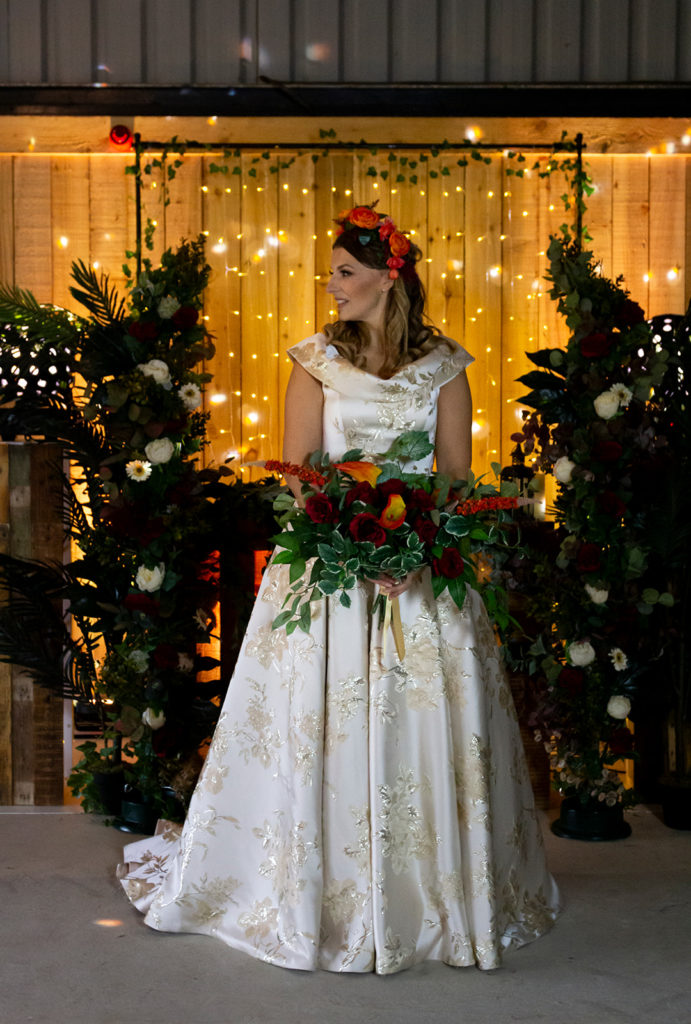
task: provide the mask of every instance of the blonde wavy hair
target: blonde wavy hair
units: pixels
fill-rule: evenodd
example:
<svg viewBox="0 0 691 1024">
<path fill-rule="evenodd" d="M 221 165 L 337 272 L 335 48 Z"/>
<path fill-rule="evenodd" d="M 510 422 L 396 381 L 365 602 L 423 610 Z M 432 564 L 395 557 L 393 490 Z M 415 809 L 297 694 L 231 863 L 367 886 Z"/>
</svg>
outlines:
<svg viewBox="0 0 691 1024">
<path fill-rule="evenodd" d="M 388 293 L 385 314 L 384 362 L 377 375 L 386 379 L 403 366 L 412 362 L 441 345 L 452 348 L 448 341 L 428 318 L 425 311 L 425 290 L 414 265 L 422 256 L 418 247 L 412 245 L 405 264 Z M 364 354 L 370 342 L 369 328 L 362 321 L 337 321 L 323 326 L 322 332 L 341 355 L 357 367 L 365 368 L 366 362 Z M 361 232 L 356 228 L 339 234 L 334 244 L 333 249 L 342 248 L 363 265 L 375 269 L 387 270 L 386 260 L 387 252 L 375 245 L 363 245 L 358 236 Z"/>
</svg>

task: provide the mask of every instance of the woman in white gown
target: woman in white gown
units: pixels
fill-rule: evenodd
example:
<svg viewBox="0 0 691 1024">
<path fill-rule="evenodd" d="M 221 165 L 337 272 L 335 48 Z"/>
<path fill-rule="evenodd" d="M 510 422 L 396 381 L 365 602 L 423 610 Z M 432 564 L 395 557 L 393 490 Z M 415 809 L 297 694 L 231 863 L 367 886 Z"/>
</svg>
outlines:
<svg viewBox="0 0 691 1024">
<path fill-rule="evenodd" d="M 310 634 L 270 628 L 288 590 L 288 566 L 270 564 L 265 573 L 220 719 L 182 830 L 167 825 L 159 835 L 128 845 L 120 874 L 126 893 L 154 930 L 210 934 L 264 961 L 295 969 L 392 973 L 428 959 L 489 969 L 499 966 L 502 950 L 529 942 L 549 929 L 558 911 L 558 891 L 547 869 L 513 704 L 493 631 L 479 595 L 470 591 L 461 612 L 446 594 L 434 600 L 429 570 L 398 583 L 388 580 L 359 585 L 347 610 L 333 596 L 313 606 Z M 463 479 L 469 467 L 471 405 L 465 370 L 472 357 L 423 322 L 424 294 L 414 265 L 420 253 L 386 218 L 360 206 L 340 216 L 329 289 L 339 307 L 339 321 L 290 349 L 294 367 L 286 398 L 285 459 L 300 463 L 311 449 L 322 448 L 334 458 L 355 447 L 374 460 L 405 430 L 425 430 L 436 445 L 437 469 Z M 369 612 L 377 587 L 399 598 L 405 643 L 402 663 Z M 423 472 L 432 470 L 432 456 L 405 468 Z"/>
</svg>

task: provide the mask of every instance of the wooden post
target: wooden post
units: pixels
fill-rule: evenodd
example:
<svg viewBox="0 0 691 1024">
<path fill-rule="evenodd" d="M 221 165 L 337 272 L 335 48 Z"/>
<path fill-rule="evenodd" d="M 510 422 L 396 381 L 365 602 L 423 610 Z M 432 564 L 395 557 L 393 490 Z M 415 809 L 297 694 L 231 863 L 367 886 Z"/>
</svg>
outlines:
<svg viewBox="0 0 691 1024">
<path fill-rule="evenodd" d="M 63 701 L 61 697 L 35 686 L 30 677 L 21 667 L 1 665 L 0 670 L 0 802 L 21 805 L 40 805 L 61 804 L 63 799 Z M 63 554 L 63 530 L 57 505 L 59 479 L 54 467 L 61 457 L 61 448 L 55 444 L 0 444 L 0 549 L 16 557 L 61 561 Z"/>
</svg>

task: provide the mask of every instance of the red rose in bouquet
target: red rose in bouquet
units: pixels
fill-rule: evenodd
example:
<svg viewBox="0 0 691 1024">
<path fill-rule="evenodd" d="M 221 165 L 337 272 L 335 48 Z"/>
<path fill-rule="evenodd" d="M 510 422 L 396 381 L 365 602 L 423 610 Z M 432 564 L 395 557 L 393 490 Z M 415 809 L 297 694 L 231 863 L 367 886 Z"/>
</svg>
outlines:
<svg viewBox="0 0 691 1024">
<path fill-rule="evenodd" d="M 350 523 L 349 529 L 352 536 L 356 541 L 368 541 L 373 543 L 377 547 L 383 545 L 386 540 L 386 532 L 377 518 L 369 513 L 361 513 L 356 515 Z"/>
<path fill-rule="evenodd" d="M 611 334 L 600 332 L 594 332 L 581 339 L 579 344 L 581 355 L 585 358 L 599 358 L 610 353 L 613 343 L 613 338 Z"/>
<path fill-rule="evenodd" d="M 332 523 L 338 521 L 339 515 L 338 510 L 327 495 L 319 493 L 307 498 L 305 504 L 305 512 L 312 521 L 316 523 Z"/>
<path fill-rule="evenodd" d="M 593 543 L 583 543 L 580 548 L 577 555 L 577 567 L 580 572 L 594 572 L 600 569 L 601 565 L 601 554 L 599 546 Z"/>
<path fill-rule="evenodd" d="M 464 567 L 464 562 L 462 557 L 456 548 L 445 548 L 439 558 L 434 558 L 432 564 L 432 570 L 435 575 L 444 577 L 448 579 L 455 579 L 463 573 Z"/>
</svg>

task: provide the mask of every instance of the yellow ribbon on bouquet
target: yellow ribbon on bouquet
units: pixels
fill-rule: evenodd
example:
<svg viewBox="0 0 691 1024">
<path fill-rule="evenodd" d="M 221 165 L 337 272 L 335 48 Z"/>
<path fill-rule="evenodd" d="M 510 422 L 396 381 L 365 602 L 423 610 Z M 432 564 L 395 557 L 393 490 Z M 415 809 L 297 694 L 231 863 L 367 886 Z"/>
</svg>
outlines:
<svg viewBox="0 0 691 1024">
<path fill-rule="evenodd" d="M 393 635 L 398 659 L 402 662 L 405 656 L 405 646 L 400 611 L 399 598 L 386 596 L 385 601 L 385 606 L 382 641 L 382 656 L 385 657 L 386 653 L 387 636 L 390 625 Z"/>
</svg>

